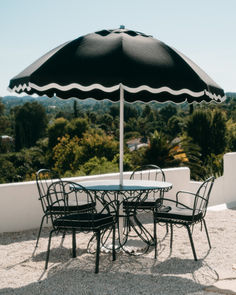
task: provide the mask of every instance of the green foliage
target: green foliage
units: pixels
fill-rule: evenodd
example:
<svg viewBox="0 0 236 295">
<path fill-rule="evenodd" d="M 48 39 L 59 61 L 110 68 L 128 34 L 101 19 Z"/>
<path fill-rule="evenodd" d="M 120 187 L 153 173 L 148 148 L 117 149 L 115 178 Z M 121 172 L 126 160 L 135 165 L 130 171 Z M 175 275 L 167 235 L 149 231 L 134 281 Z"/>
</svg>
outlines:
<svg viewBox="0 0 236 295">
<path fill-rule="evenodd" d="M 9 183 L 17 181 L 16 174 L 17 176 L 16 168 L 14 164 L 3 156 L 0 156 L 0 168 L 1 166 L 0 173 L 0 183 Z"/>
<path fill-rule="evenodd" d="M 187 132 L 188 136 L 192 137 L 193 141 L 198 144 L 201 149 L 202 157 L 203 161 L 208 156 L 212 154 L 220 154 L 224 152 L 226 148 L 226 120 L 225 116 L 223 112 L 218 110 L 211 111 L 203 110 L 197 110 L 191 115 L 187 124 Z"/>
<path fill-rule="evenodd" d="M 198 110 L 191 115 L 187 124 L 187 132 L 188 136 L 190 136 L 196 144 L 198 144 L 201 149 L 201 152 L 204 159 L 210 152 L 210 145 L 211 137 L 210 139 L 211 131 L 211 116 L 210 112 L 206 111 Z"/>
<path fill-rule="evenodd" d="M 204 169 L 205 167 L 205 178 L 214 175 L 212 176 L 218 177 L 222 175 L 223 173 L 223 154 L 219 154 L 217 155 L 213 154 L 209 154 L 205 162 Z"/>
<path fill-rule="evenodd" d="M 105 157 L 109 160 L 107 161 L 112 161 L 114 157 L 119 151 L 119 142 L 115 141 L 113 136 L 107 135 L 104 131 L 100 130 L 91 130 L 91 131 L 84 133 L 84 135 L 80 142 L 80 144 L 82 147 L 81 161 L 84 163 L 95 156 L 99 158 Z"/>
<path fill-rule="evenodd" d="M 1 117 L 4 113 L 5 106 L 4 105 L 2 102 L 2 98 L 0 96 L 0 115 Z"/>
<path fill-rule="evenodd" d="M 99 158 L 96 156 L 90 159 L 83 165 L 82 166 L 80 170 L 84 171 L 85 173 L 85 175 L 89 175 L 98 174 L 96 175 L 107 173 L 118 172 L 119 170 L 119 168 L 117 164 L 112 161 L 109 161 L 104 157 Z"/>
<path fill-rule="evenodd" d="M 226 125 L 226 118 L 225 114 L 221 111 L 217 110 L 214 110 L 212 114 L 211 127 L 211 135 L 210 133 L 211 139 L 210 145 L 211 149 L 211 155 L 213 154 L 218 155 L 224 153 L 226 148 L 227 143 L 226 138 L 226 134 L 227 130 Z"/>
<path fill-rule="evenodd" d="M 58 141 L 58 139 L 66 134 L 66 127 L 69 121 L 64 118 L 57 118 L 50 126 L 49 124 L 48 131 L 48 138 L 49 138 L 48 142 L 48 146 L 50 150 L 55 146 L 57 145 Z"/>
<path fill-rule="evenodd" d="M 88 120 L 84 118 L 76 118 L 67 123 L 65 130 L 66 134 L 69 134 L 72 139 L 74 136 L 78 136 L 76 137 L 81 138 L 86 131 L 87 131 L 89 127 Z"/>
<path fill-rule="evenodd" d="M 175 106 L 174 108 L 174 106 L 170 104 L 166 106 L 159 111 L 161 112 L 159 112 L 165 122 L 169 122 L 167 121 L 173 116 L 177 114 L 177 110 Z"/>
<path fill-rule="evenodd" d="M 101 159 L 105 158 L 111 162 L 118 151 L 118 142 L 114 141 L 113 137 L 107 135 L 101 130 L 92 130 L 84 133 L 82 138 L 80 140 L 76 135 L 72 138 L 67 134 L 59 139 L 58 143 L 53 149 L 53 153 L 54 167 L 56 171 L 60 174 L 64 174 L 65 172 L 70 170 L 74 172 L 78 170 L 87 171 L 89 168 L 81 168 L 81 166 L 86 164 L 91 158 L 97 157 L 97 159 Z"/>
<path fill-rule="evenodd" d="M 100 115 L 100 119 L 98 121 L 100 128 L 104 130 L 105 132 L 109 132 L 114 128 L 113 123 L 113 117 L 109 114 L 105 114 L 101 116 Z"/>
<path fill-rule="evenodd" d="M 168 121 L 167 126 L 167 130 L 171 137 L 174 138 L 179 135 L 182 131 L 181 125 L 183 124 L 183 119 L 180 117 L 176 115 L 175 115 L 171 117 L 170 118 Z"/>
<path fill-rule="evenodd" d="M 77 118 L 78 116 L 77 102 L 77 100 L 74 100 L 73 104 L 74 118 Z"/>
<path fill-rule="evenodd" d="M 74 172 L 79 169 L 78 168 L 80 164 L 80 160 L 81 149 L 79 145 L 79 138 L 76 136 L 71 139 L 69 135 L 67 134 L 59 139 L 58 143 L 53 149 L 54 170 L 58 172 L 60 174 L 58 175 L 63 175 L 65 172 L 70 170 Z"/>
<path fill-rule="evenodd" d="M 43 151 L 38 147 L 35 146 L 28 149 L 22 149 L 21 152 L 4 154 L 0 155 L 0 167 L 1 165 L 0 174 L 0 183 L 9 182 L 15 182 L 33 179 L 35 179 L 35 172 L 46 165 Z"/>
<path fill-rule="evenodd" d="M 15 126 L 16 134 L 17 149 L 22 151 L 16 153 L 10 152 L 3 154 L 6 150 L 0 150 L 0 182 L 20 181 L 34 178 L 34 172 L 43 167 L 56 169 L 61 175 L 70 176 L 78 175 L 106 173 L 118 171 L 119 163 L 119 103 L 114 104 L 108 101 L 97 102 L 93 100 L 80 101 L 76 100 L 60 100 L 56 98 L 40 98 L 36 99 L 27 97 L 28 104 L 10 110 L 9 105 L 23 104 L 24 100 L 20 98 L 5 100 L 0 100 L 0 134 L 13 135 L 13 125 Z M 126 146 L 124 156 L 124 171 L 133 170 L 136 166 L 147 163 L 157 164 L 162 167 L 187 166 L 191 169 L 191 179 L 201 180 L 212 174 L 219 176 L 222 172 L 222 161 L 223 153 L 230 151 L 236 151 L 236 99 L 232 97 L 222 104 L 194 104 L 194 111 L 189 116 L 189 105 L 185 103 L 180 105 L 151 103 L 147 104 L 139 103 L 131 104 L 125 104 L 124 115 L 125 139 L 135 139 L 139 138 L 148 143 L 148 147 L 143 147 L 136 151 L 129 152 Z M 37 129 L 37 125 L 44 115 L 39 115 L 37 102 L 47 107 L 46 123 L 41 134 Z M 49 122 L 46 134 L 45 129 L 48 120 Z"/>
<path fill-rule="evenodd" d="M 231 119 L 229 119 L 226 124 L 227 128 L 226 136 L 228 145 L 228 150 L 231 151 L 236 151 L 236 122 L 232 122 L 234 121 Z"/>
<path fill-rule="evenodd" d="M 20 107 L 15 107 L 15 142 L 16 152 L 25 147 L 28 148 L 34 146 L 36 142 L 40 137 L 44 136 L 47 124 L 47 119 L 45 109 L 41 105 L 36 102 L 31 103 L 27 103 Z"/>
<path fill-rule="evenodd" d="M 6 116 L 2 115 L 1 117 L 0 115 L 0 135 L 12 135 L 13 131 L 12 131 L 10 118 Z"/>
<path fill-rule="evenodd" d="M 150 139 L 150 143 L 148 147 L 144 153 L 143 160 L 143 164 L 148 164 L 152 163 L 164 168 L 165 167 L 170 167 L 177 166 L 180 161 L 180 160 L 174 157 L 175 155 L 175 149 L 174 151 L 175 144 L 174 144 L 170 142 L 169 141 L 167 137 L 164 133 L 155 131 Z"/>
<path fill-rule="evenodd" d="M 124 121 L 126 121 L 130 118 L 136 118 L 138 117 L 138 113 L 137 109 L 132 106 L 129 105 L 125 103 L 124 106 Z M 119 105 L 112 105 L 110 108 L 110 114 L 113 118 L 118 117 L 119 117 L 120 112 Z"/>
<path fill-rule="evenodd" d="M 123 156 L 123 171 L 130 171 L 134 170 L 134 168 L 140 164 L 135 161 L 134 152 L 130 153 L 131 152 L 125 152 Z M 118 166 L 116 167 L 119 167 L 119 163 L 120 155 L 117 153 L 114 158 L 112 162 Z M 137 158 L 140 160 L 140 157 Z"/>
</svg>

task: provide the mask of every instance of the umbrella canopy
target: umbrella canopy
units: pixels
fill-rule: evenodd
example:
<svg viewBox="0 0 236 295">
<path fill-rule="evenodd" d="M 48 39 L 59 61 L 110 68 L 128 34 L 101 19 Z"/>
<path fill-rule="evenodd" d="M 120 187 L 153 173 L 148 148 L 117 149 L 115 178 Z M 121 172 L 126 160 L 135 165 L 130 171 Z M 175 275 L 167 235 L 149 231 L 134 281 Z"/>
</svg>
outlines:
<svg viewBox="0 0 236 295">
<path fill-rule="evenodd" d="M 120 29 L 100 31 L 86 35 L 65 43 L 52 50 L 40 58 L 11 80 L 8 88 L 18 93 L 24 92 L 30 95 L 34 94 L 60 97 L 64 99 L 74 97 L 81 99 L 94 98 L 98 100 L 107 99 L 114 101 L 121 101 L 120 126 L 120 164 L 121 176 L 123 172 L 123 109 L 124 97 L 127 102 L 141 101 L 145 102 L 154 101 L 162 102 L 171 101 L 177 103 L 186 101 L 193 102 L 209 101 L 213 100 L 219 102 L 225 99 L 224 90 L 192 61 L 180 52 L 151 36 L 138 32 L 126 29 L 122 25 Z"/>
</svg>

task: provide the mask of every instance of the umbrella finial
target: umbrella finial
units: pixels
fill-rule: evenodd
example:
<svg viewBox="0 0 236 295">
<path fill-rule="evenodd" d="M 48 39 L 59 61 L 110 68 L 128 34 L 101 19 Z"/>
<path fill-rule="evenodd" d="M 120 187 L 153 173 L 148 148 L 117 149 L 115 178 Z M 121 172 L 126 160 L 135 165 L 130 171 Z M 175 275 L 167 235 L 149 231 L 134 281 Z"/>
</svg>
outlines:
<svg viewBox="0 0 236 295">
<path fill-rule="evenodd" d="M 120 25 L 120 29 L 125 29 L 125 25 Z"/>
</svg>

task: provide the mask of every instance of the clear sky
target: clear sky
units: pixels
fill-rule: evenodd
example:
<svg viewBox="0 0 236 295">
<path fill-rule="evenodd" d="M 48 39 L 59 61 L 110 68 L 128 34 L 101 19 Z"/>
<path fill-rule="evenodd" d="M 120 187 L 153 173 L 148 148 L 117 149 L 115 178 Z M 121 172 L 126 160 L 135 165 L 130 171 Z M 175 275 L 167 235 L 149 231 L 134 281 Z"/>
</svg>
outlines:
<svg viewBox="0 0 236 295">
<path fill-rule="evenodd" d="M 182 52 L 196 63 L 227 92 L 236 92 L 236 0 L 111 0 L 0 0 L 0 96 L 13 95 L 7 89 L 9 80 L 38 58 L 53 48 L 65 42 L 86 34 L 103 29 L 114 29 L 122 25 L 129 29 L 140 31 L 144 33 L 149 34 Z"/>
</svg>

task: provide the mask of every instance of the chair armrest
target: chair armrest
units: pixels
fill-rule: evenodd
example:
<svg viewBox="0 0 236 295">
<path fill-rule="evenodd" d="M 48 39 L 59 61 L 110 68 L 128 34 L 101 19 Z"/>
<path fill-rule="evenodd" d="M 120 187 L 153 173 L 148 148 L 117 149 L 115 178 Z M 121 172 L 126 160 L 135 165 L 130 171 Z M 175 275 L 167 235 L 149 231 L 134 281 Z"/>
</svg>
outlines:
<svg viewBox="0 0 236 295">
<path fill-rule="evenodd" d="M 176 200 L 177 202 L 181 202 L 184 203 L 183 197 L 184 198 L 186 198 L 186 196 L 189 197 L 191 197 L 192 202 L 192 206 L 193 206 L 196 195 L 197 194 L 192 192 L 186 191 L 178 191 L 176 194 Z"/>
<path fill-rule="evenodd" d="M 185 208 L 191 210 L 192 210 L 194 209 L 190 207 L 185 204 L 175 200 L 167 198 L 162 198 L 162 206 L 167 206 L 171 205 L 169 203 L 173 204 L 177 207 L 180 207 Z M 159 206 L 158 208 L 157 206 L 157 212 L 158 210 Z M 168 202 L 166 205 L 165 202 Z"/>
</svg>

